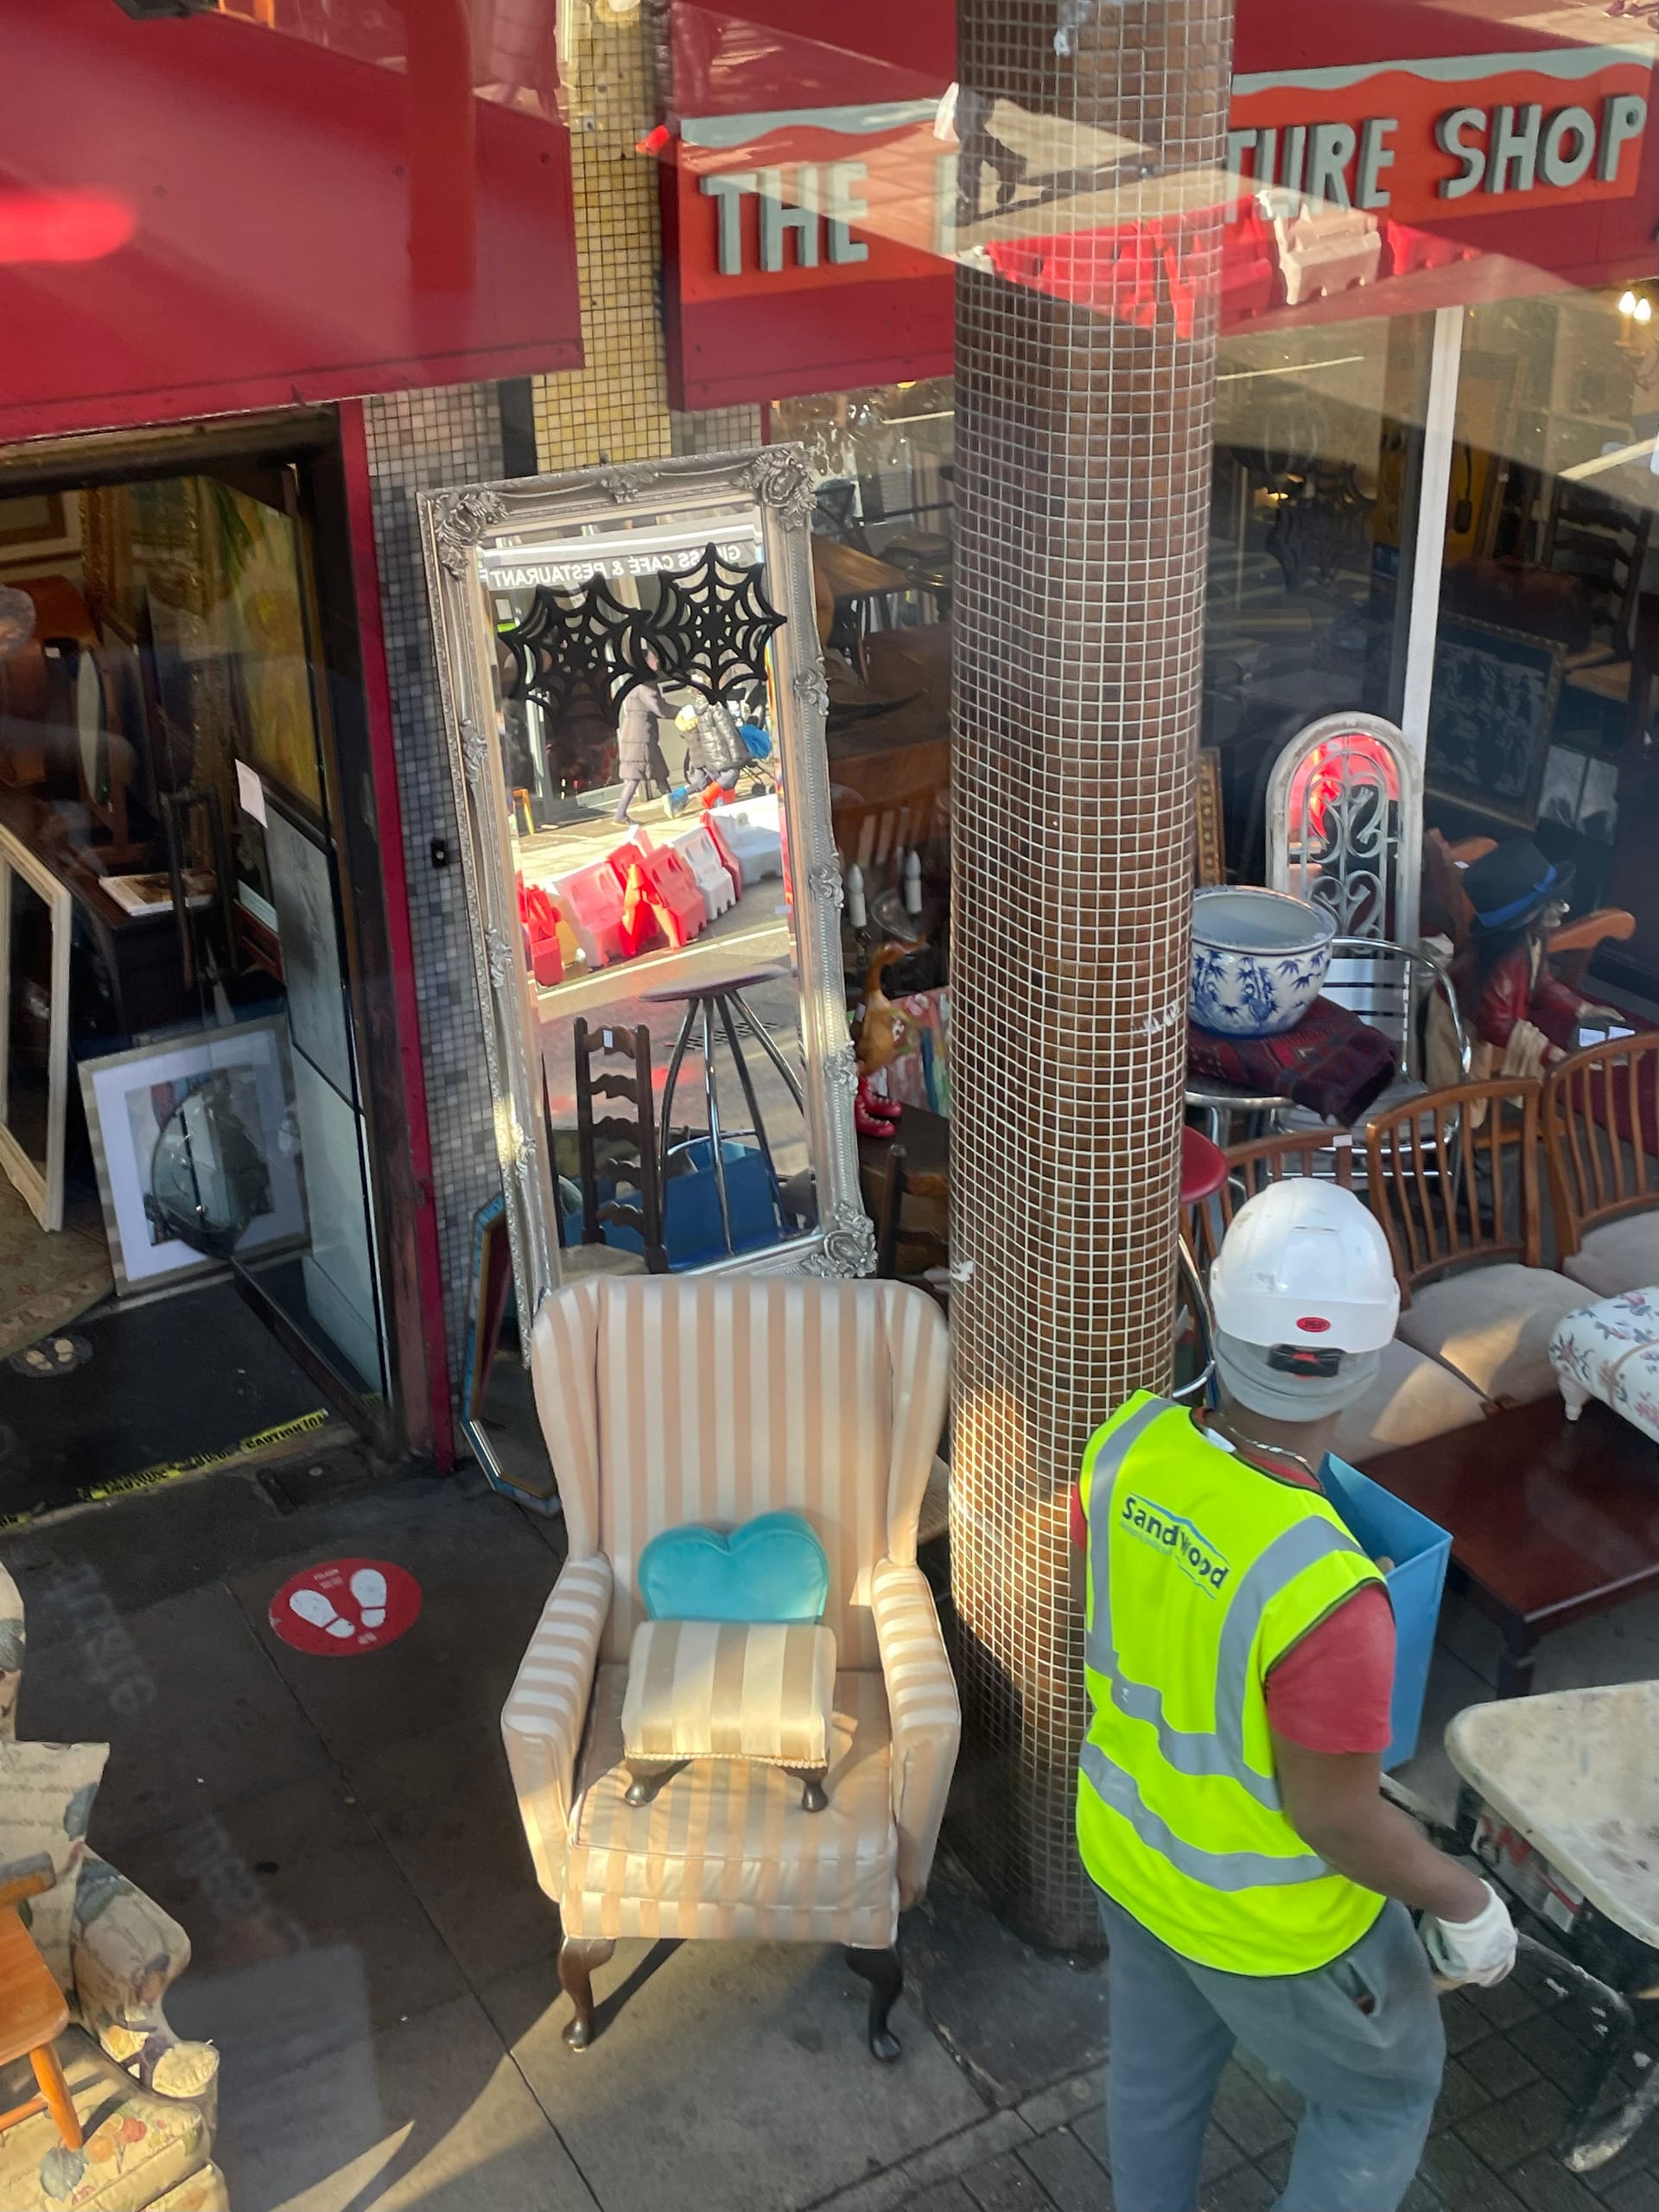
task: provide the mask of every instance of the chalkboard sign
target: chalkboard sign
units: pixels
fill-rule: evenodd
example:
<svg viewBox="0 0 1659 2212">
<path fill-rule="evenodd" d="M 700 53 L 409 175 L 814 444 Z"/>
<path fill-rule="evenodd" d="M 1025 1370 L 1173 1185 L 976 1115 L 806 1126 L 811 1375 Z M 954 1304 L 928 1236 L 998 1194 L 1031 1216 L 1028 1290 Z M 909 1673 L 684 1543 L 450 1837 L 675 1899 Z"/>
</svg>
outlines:
<svg viewBox="0 0 1659 2212">
<path fill-rule="evenodd" d="M 1556 644 L 1523 632 L 1465 619 L 1442 619 L 1437 638 L 1427 747 L 1427 779 L 1429 791 L 1503 823 L 1530 830 L 1535 825 L 1560 683 L 1560 652 Z"/>
</svg>

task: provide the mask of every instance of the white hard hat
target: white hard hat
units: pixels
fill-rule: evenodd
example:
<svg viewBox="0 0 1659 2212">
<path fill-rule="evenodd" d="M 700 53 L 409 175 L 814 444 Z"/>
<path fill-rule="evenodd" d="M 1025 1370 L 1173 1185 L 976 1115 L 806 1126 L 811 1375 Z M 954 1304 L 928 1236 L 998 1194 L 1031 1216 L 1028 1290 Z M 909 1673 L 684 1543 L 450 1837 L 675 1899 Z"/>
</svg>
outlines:
<svg viewBox="0 0 1659 2212">
<path fill-rule="evenodd" d="M 1399 1293 L 1388 1243 L 1379 1224 L 1353 1193 L 1330 1182 L 1297 1177 L 1276 1182 L 1248 1201 L 1235 1216 L 1211 1272 L 1210 1288 L 1217 1325 L 1230 1334 L 1262 1345 L 1296 1344 L 1347 1351 L 1378 1351 L 1392 1339 L 1398 1314 Z"/>
<path fill-rule="evenodd" d="M 1400 1294 L 1387 1241 L 1378 1223 L 1353 1193 L 1329 1182 L 1298 1177 L 1274 1183 L 1241 1207 L 1227 1232 L 1209 1277 L 1222 1378 L 1234 1395 L 1260 1412 L 1310 1419 L 1352 1402 L 1374 1377 L 1381 1351 L 1394 1338 Z"/>
</svg>

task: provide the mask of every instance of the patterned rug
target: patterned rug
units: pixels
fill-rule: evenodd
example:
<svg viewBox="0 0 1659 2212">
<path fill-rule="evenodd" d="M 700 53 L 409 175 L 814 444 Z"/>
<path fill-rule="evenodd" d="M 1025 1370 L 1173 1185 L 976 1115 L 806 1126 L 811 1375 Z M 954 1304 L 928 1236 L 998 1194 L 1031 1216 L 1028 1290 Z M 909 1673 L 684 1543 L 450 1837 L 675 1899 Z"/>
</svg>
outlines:
<svg viewBox="0 0 1659 2212">
<path fill-rule="evenodd" d="M 65 1229 L 50 1236 L 41 1230 L 22 1196 L 0 1175 L 0 1358 L 7 1357 L 81 1315 L 109 1294 L 113 1281 L 107 1246 L 97 1204 L 69 1208 Z"/>
</svg>

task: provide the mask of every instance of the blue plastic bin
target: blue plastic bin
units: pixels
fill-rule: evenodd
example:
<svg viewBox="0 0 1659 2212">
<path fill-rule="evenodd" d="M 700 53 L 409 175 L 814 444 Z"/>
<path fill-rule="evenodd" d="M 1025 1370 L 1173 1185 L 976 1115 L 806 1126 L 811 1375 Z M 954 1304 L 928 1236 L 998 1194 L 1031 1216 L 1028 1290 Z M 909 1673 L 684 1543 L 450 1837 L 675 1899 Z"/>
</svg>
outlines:
<svg viewBox="0 0 1659 2212">
<path fill-rule="evenodd" d="M 1328 1496 L 1356 1539 L 1373 1559 L 1386 1555 L 1395 1562 L 1386 1578 L 1396 1622 L 1396 1658 L 1391 1710 L 1392 1738 L 1382 1763 L 1386 1770 L 1402 1765 L 1415 1753 L 1451 1543 L 1449 1533 L 1350 1465 L 1332 1457 L 1326 1459 L 1320 1477 Z"/>
</svg>

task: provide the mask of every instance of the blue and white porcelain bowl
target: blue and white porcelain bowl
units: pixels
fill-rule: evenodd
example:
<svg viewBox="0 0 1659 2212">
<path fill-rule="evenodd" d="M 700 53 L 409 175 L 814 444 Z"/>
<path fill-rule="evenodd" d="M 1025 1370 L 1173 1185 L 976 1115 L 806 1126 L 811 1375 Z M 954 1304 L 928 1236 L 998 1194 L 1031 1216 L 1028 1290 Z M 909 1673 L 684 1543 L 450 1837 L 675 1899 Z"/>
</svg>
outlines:
<svg viewBox="0 0 1659 2212">
<path fill-rule="evenodd" d="M 1329 912 L 1288 894 L 1248 886 L 1204 889 L 1194 893 L 1190 993 L 1191 1016 L 1200 1028 L 1233 1037 L 1258 1038 L 1279 1034 L 1296 1026 L 1320 993 L 1330 962 L 1336 921 Z"/>
</svg>

